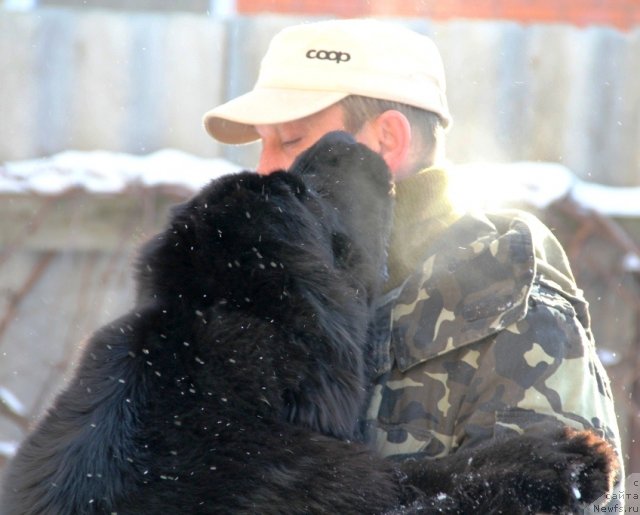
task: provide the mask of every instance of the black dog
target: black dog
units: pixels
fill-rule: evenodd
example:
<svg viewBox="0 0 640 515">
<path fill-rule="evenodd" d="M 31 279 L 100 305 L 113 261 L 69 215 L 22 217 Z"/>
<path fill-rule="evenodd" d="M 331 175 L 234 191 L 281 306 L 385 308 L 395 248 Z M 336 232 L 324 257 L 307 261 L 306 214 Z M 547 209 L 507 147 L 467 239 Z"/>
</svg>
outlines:
<svg viewBox="0 0 640 515">
<path fill-rule="evenodd" d="M 581 488 L 588 502 L 608 489 L 615 459 L 609 446 L 588 433 L 561 433 L 497 442 L 471 456 L 460 454 L 433 463 L 408 459 L 398 465 L 375 457 L 356 438 L 357 419 L 366 396 L 366 337 L 372 303 L 384 275 L 385 250 L 392 210 L 390 175 L 382 159 L 344 134 L 331 133 L 302 155 L 289 170 L 263 177 L 247 172 L 216 180 L 193 199 L 175 209 L 168 228 L 144 247 L 139 264 L 137 303 L 133 311 L 97 332 L 88 344 L 74 379 L 20 448 L 7 473 L 1 506 L 3 515 L 23 514 L 298 513 L 377 513 L 393 510 L 460 513 L 504 507 L 507 514 L 516 500 L 523 513 L 543 509 L 556 512 L 578 506 L 573 487 Z"/>
</svg>

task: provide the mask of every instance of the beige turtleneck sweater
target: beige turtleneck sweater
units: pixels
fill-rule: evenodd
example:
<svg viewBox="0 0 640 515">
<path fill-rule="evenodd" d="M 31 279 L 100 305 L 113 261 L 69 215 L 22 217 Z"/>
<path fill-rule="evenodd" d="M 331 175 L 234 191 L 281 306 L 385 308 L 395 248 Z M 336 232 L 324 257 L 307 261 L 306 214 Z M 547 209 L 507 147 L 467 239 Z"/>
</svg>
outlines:
<svg viewBox="0 0 640 515">
<path fill-rule="evenodd" d="M 428 245 L 461 216 L 453 208 L 448 192 L 448 181 L 446 171 L 435 168 L 429 168 L 395 183 L 396 194 L 393 225 L 389 249 L 389 277 L 384 288 L 386 292 L 400 285 L 417 266 L 426 253 Z"/>
</svg>

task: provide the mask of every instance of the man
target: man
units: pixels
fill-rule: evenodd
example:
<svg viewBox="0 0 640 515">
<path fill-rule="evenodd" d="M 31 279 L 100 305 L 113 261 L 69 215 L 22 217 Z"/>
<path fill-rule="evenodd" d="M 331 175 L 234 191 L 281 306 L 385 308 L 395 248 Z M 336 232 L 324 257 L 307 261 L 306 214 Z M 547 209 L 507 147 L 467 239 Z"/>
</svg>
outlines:
<svg viewBox="0 0 640 515">
<path fill-rule="evenodd" d="M 376 366 L 373 393 L 363 426 L 372 446 L 383 456 L 416 454 L 435 459 L 508 433 L 533 431 L 555 423 L 596 430 L 620 450 L 619 434 L 608 379 L 595 353 L 586 301 L 575 283 L 563 250 L 548 229 L 530 215 L 518 212 L 469 214 L 457 213 L 447 195 L 447 172 L 437 167 L 443 156 L 444 132 L 451 122 L 445 94 L 445 76 L 440 56 L 432 40 L 400 26 L 367 20 L 340 20 L 306 24 L 285 29 L 274 38 L 262 62 L 259 77 L 252 91 L 206 113 L 204 121 L 207 132 L 223 143 L 240 144 L 260 139 L 263 145 L 257 170 L 264 175 L 289 166 L 297 155 L 330 130 L 346 130 L 384 157 L 396 182 L 396 209 L 389 255 L 389 279 L 378 309 L 373 355 Z"/>
</svg>

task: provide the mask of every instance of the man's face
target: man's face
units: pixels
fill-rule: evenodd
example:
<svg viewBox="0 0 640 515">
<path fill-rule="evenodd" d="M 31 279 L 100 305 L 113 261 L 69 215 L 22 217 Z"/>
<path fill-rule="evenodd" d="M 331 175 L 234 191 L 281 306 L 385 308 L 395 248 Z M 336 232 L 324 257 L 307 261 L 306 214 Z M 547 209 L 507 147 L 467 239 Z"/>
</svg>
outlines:
<svg viewBox="0 0 640 515">
<path fill-rule="evenodd" d="M 259 174 L 267 175 L 277 170 L 288 169 L 298 155 L 311 146 L 326 133 L 337 130 L 345 130 L 342 108 L 339 104 L 334 104 L 328 108 L 305 118 L 283 123 L 266 125 L 257 125 L 256 130 L 261 137 L 262 147 L 257 170 Z M 375 146 L 370 140 L 366 126 L 353 136 L 360 142 L 367 144 L 376 151 Z"/>
</svg>

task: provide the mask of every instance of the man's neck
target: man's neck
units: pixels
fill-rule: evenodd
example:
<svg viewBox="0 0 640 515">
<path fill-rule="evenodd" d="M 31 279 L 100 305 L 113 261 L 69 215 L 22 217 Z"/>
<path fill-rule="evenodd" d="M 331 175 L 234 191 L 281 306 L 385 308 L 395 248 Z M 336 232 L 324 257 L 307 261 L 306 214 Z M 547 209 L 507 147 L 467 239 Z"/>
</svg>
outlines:
<svg viewBox="0 0 640 515">
<path fill-rule="evenodd" d="M 448 195 L 448 180 L 446 172 L 441 169 L 429 168 L 396 183 L 396 202 L 394 214 L 394 222 L 389 251 L 389 278 L 384 289 L 388 291 L 398 286 L 416 269 L 431 243 L 448 227 L 459 218 L 459 214 L 454 211 Z"/>
</svg>

